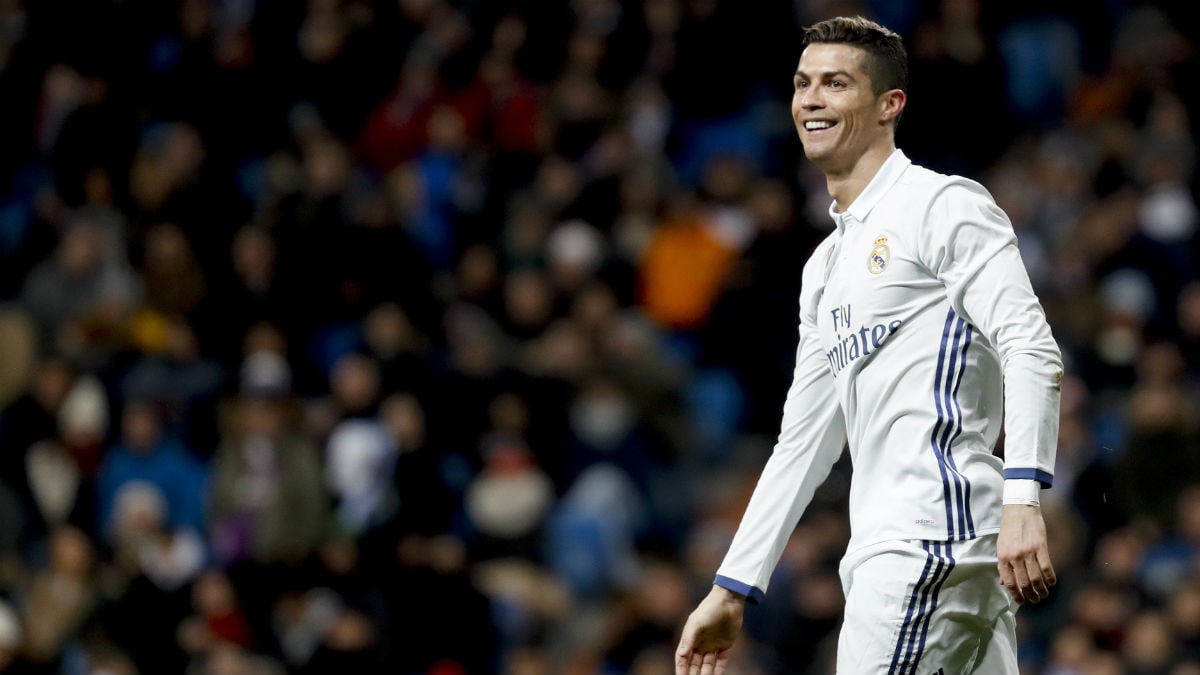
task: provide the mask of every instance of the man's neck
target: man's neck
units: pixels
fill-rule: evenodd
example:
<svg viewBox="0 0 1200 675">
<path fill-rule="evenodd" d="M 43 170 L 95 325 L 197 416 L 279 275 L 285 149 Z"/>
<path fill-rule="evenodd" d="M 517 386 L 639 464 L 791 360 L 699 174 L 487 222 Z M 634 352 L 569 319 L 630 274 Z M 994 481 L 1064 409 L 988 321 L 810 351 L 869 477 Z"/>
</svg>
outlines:
<svg viewBox="0 0 1200 675">
<path fill-rule="evenodd" d="M 886 143 L 880 143 L 870 148 L 858 158 L 854 164 L 843 171 L 826 172 L 828 192 L 835 202 L 837 213 L 843 213 L 855 201 L 878 172 L 881 167 L 896 149 L 894 143 L 890 140 Z"/>
</svg>

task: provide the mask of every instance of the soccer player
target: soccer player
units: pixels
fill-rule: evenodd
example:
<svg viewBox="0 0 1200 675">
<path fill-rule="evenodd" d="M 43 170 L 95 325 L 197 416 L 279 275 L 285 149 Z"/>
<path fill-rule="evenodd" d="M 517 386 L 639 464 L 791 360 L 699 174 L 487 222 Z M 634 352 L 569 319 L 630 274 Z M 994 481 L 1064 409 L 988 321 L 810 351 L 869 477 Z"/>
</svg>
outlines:
<svg viewBox="0 0 1200 675">
<path fill-rule="evenodd" d="M 778 438 L 711 590 L 686 621 L 676 655 L 676 675 L 721 674 L 742 622 L 744 603 L 759 600 L 802 512 L 848 441 L 854 470 L 849 497 L 851 538 L 839 570 L 847 601 L 837 654 L 838 675 L 1018 674 L 1014 615 L 1019 604 L 1044 599 L 1055 581 L 1038 500 L 1040 488 L 1050 486 L 1057 440 L 1061 357 L 1022 263 L 1011 223 L 982 186 L 965 178 L 939 174 L 913 164 L 894 144 L 894 130 L 906 103 L 907 57 L 899 36 L 868 19 L 841 17 L 805 28 L 791 111 L 805 154 L 826 176 L 835 230 L 817 247 L 803 269 L 797 357 Z M 1003 424 L 1006 436 L 1004 460 L 992 454 Z"/>
</svg>

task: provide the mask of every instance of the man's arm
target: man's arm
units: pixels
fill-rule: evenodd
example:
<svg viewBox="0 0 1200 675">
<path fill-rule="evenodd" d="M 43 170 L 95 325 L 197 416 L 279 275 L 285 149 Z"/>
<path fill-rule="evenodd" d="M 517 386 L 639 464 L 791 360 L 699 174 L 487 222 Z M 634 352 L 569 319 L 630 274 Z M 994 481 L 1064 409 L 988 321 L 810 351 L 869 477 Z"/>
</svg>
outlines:
<svg viewBox="0 0 1200 675">
<path fill-rule="evenodd" d="M 717 573 L 715 584 L 757 601 L 766 592 L 770 577 L 802 513 L 840 455 L 846 441 L 845 424 L 826 357 L 817 339 L 814 326 L 802 319 L 795 371 L 785 404 L 780 434 L 774 449 L 763 470 L 730 547 Z"/>
<path fill-rule="evenodd" d="M 817 341 L 813 316 L 802 309 L 799 343 L 793 381 L 786 400 L 779 438 L 756 487 L 711 591 L 687 620 L 676 654 L 676 675 L 718 675 L 723 672 L 742 622 L 742 611 L 746 601 L 757 601 L 767 589 L 769 579 L 803 511 L 839 456 L 846 440 L 845 426 L 826 357 Z M 817 288 L 816 280 L 810 280 L 807 266 L 804 281 L 806 288 Z M 806 302 L 802 293 L 802 308 L 811 307 L 815 302 Z"/>
<path fill-rule="evenodd" d="M 924 260 L 946 285 L 951 304 L 976 326 L 998 352 L 1004 377 L 1005 495 L 998 545 L 1000 578 L 1019 602 L 1040 600 L 1048 594 L 1048 587 L 1055 583 L 1055 574 L 1048 553 L 1044 524 L 1038 503 L 1038 489 L 1052 485 L 1059 421 L 1059 391 L 1063 370 L 1060 353 L 1030 282 L 1009 219 L 980 185 L 962 182 L 950 185 L 933 200 L 921 246 Z"/>
</svg>

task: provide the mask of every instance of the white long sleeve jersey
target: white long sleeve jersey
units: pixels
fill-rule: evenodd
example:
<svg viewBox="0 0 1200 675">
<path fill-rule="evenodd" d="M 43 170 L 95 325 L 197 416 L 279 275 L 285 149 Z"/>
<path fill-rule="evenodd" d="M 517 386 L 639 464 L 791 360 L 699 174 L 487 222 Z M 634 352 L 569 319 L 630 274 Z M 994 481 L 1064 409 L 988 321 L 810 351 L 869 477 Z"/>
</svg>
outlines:
<svg viewBox="0 0 1200 675">
<path fill-rule="evenodd" d="M 1023 265 L 1010 221 L 982 185 L 960 177 L 941 175 L 913 164 L 896 149 L 861 194 L 842 214 L 829 208 L 837 228 L 815 250 L 803 270 L 798 347 L 793 381 L 785 403 L 780 434 L 715 581 L 756 601 L 766 591 L 770 577 L 799 518 L 848 441 L 853 468 L 849 499 L 851 536 L 847 553 L 892 539 L 964 540 L 999 531 L 1004 479 L 1035 479 L 1047 488 L 1052 483 L 1058 426 L 1061 357 Z M 1003 422 L 1006 434 L 1004 461 L 992 454 Z"/>
</svg>

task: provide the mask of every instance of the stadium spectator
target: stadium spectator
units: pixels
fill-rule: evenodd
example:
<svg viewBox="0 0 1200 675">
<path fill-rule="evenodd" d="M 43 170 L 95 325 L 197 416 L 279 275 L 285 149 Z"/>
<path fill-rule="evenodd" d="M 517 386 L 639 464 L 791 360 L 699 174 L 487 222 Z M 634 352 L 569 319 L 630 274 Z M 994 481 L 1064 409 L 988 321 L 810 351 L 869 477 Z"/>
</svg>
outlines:
<svg viewBox="0 0 1200 675">
<path fill-rule="evenodd" d="M 100 531 L 106 534 L 112 533 L 117 525 L 117 508 L 120 494 L 128 485 L 144 485 L 153 490 L 165 501 L 164 524 L 172 528 L 179 527 L 188 528 L 197 533 L 203 532 L 205 525 L 205 497 L 207 485 L 207 469 L 164 429 L 160 405 L 146 400 L 127 401 L 121 416 L 121 436 L 119 441 L 109 449 L 98 476 L 99 516 Z"/>
</svg>

